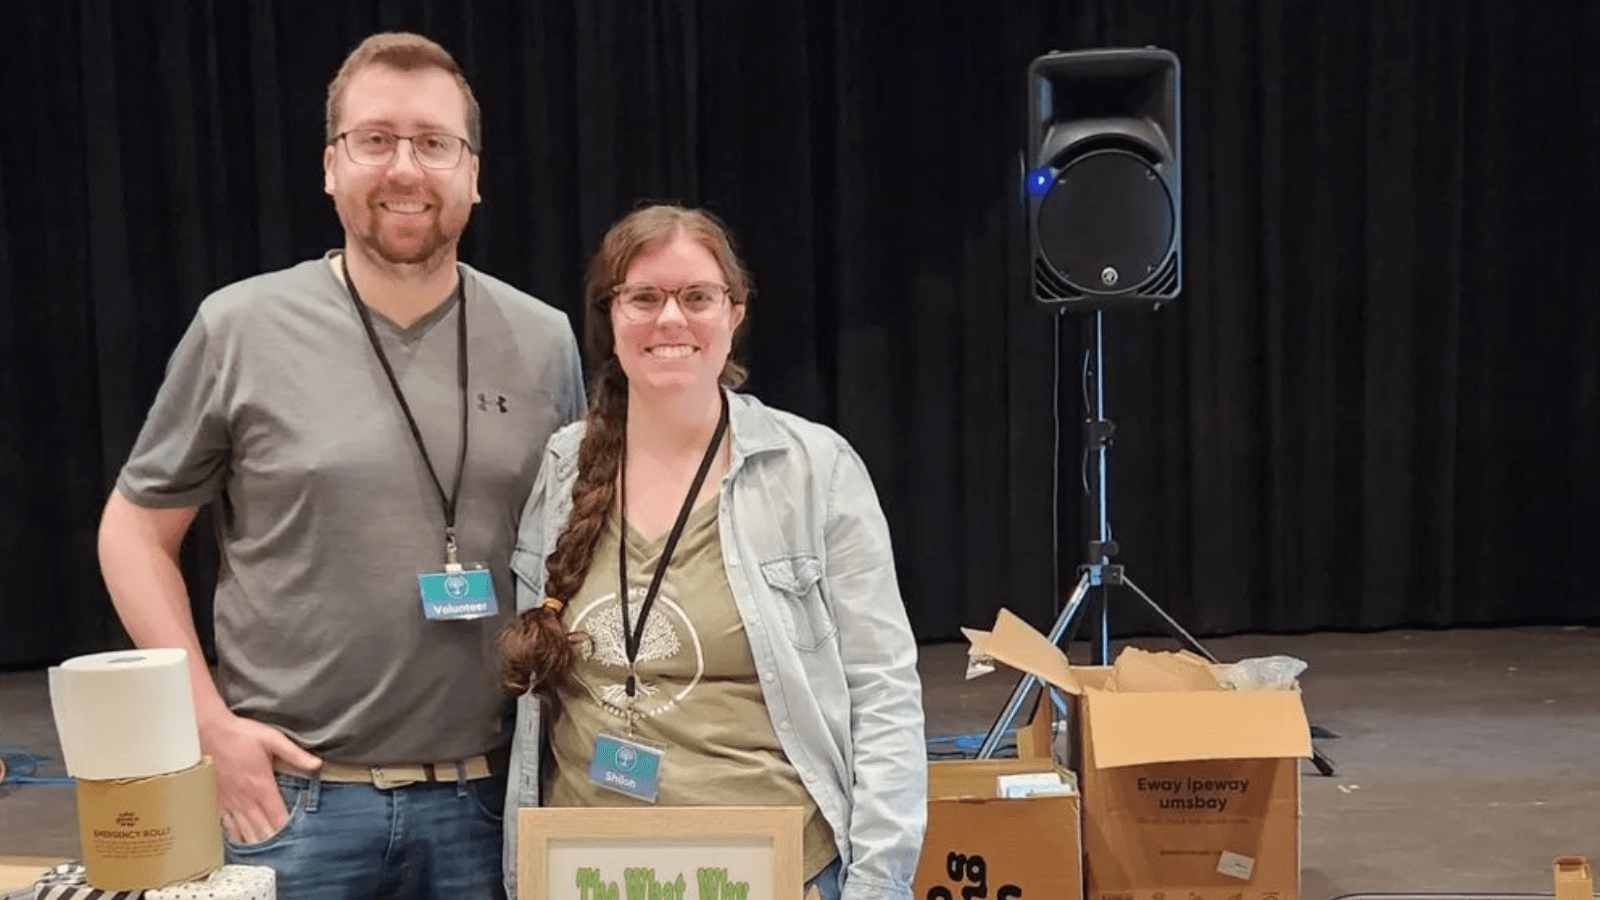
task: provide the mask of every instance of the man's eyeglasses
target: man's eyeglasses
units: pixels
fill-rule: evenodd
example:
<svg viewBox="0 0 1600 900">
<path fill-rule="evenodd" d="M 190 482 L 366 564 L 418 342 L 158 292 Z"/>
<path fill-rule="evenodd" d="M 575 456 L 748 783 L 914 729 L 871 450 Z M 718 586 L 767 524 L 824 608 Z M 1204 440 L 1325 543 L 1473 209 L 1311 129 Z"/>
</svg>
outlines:
<svg viewBox="0 0 1600 900">
<path fill-rule="evenodd" d="M 729 286 L 712 282 L 694 282 L 672 291 L 652 284 L 621 284 L 611 290 L 618 299 L 621 313 L 626 320 L 637 323 L 653 321 L 662 311 L 668 298 L 675 298 L 685 317 L 705 319 L 716 315 L 729 295 Z"/>
<path fill-rule="evenodd" d="M 410 141 L 414 157 L 421 166 L 434 169 L 453 169 L 461 162 L 464 149 L 474 149 L 466 139 L 445 133 L 422 133 L 406 136 L 379 129 L 352 129 L 336 135 L 333 142 L 343 140 L 348 156 L 353 163 L 369 166 L 387 165 L 394 159 L 401 141 Z"/>
</svg>

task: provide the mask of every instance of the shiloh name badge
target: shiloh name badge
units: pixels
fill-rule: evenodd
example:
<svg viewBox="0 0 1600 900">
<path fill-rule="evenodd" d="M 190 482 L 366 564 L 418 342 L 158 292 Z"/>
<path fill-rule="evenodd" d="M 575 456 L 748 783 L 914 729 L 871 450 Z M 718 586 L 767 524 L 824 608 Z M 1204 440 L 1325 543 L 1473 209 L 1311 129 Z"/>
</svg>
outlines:
<svg viewBox="0 0 1600 900">
<path fill-rule="evenodd" d="M 665 751 L 659 748 L 620 736 L 601 733 L 596 738 L 589 774 L 590 781 L 597 786 L 646 802 L 655 803 L 658 797 L 660 764 Z"/>
<path fill-rule="evenodd" d="M 418 579 L 421 598 L 426 618 L 430 620 L 467 620 L 488 617 L 497 614 L 498 610 L 491 573 L 487 569 L 479 567 L 465 568 L 458 566 L 447 566 L 446 571 L 420 574 Z"/>
</svg>

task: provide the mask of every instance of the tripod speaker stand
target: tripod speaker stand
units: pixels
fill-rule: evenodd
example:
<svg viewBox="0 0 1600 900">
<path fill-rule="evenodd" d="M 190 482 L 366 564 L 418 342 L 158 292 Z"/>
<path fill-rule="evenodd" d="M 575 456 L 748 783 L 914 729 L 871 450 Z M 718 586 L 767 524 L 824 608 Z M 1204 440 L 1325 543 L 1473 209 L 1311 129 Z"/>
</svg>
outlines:
<svg viewBox="0 0 1600 900">
<path fill-rule="evenodd" d="M 1055 644 L 1073 640 L 1078 623 L 1091 619 L 1093 632 L 1089 638 L 1093 665 L 1109 665 L 1113 659 L 1110 650 L 1111 588 L 1121 588 L 1137 597 L 1185 647 L 1215 664 L 1219 660 L 1128 576 L 1123 566 L 1112 562 L 1119 549 L 1110 529 L 1108 490 L 1108 456 L 1115 425 L 1106 417 L 1104 380 L 1104 310 L 1094 313 L 1093 335 L 1085 371 L 1087 395 L 1093 410 L 1085 420 L 1085 444 L 1094 462 L 1088 493 L 1096 524 L 1095 538 L 1088 543 L 1088 560 L 1078 567 L 1078 582 L 1047 636 Z M 993 757 L 1003 739 L 1010 733 L 1025 702 L 1034 689 L 1050 690 L 1038 676 L 1024 673 L 986 735 L 976 755 L 980 759 Z M 1312 763 L 1323 776 L 1334 775 L 1333 762 L 1318 749 L 1313 749 Z"/>
<path fill-rule="evenodd" d="M 1089 497 L 1096 521 L 1095 538 L 1089 542 L 1086 562 L 1078 567 L 1078 582 L 1047 637 L 1056 644 L 1075 633 L 1076 626 L 1086 619 L 1094 620 L 1090 643 L 1093 664 L 1110 664 L 1110 588 L 1120 587 L 1135 595 L 1190 649 L 1215 664 L 1216 658 L 1127 575 L 1123 566 L 1112 562 L 1119 549 L 1112 537 L 1109 518 L 1108 483 L 1108 457 L 1114 426 L 1105 416 L 1104 365 L 1104 310 L 1094 313 L 1094 331 L 1086 369 L 1086 389 L 1092 405 L 1091 415 L 1085 420 L 1085 443 L 1094 461 L 1094 470 L 1089 482 Z M 1013 691 L 996 722 L 990 728 L 977 754 L 978 758 L 992 758 L 1033 688 L 1043 687 L 1042 679 L 1026 673 Z"/>
</svg>

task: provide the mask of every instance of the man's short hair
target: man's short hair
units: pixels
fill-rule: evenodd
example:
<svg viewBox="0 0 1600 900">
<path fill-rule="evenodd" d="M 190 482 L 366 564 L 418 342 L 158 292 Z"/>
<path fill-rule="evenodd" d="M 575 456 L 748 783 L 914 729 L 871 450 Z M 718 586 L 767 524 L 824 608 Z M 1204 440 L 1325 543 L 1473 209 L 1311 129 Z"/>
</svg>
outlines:
<svg viewBox="0 0 1600 900">
<path fill-rule="evenodd" d="M 404 72 L 437 68 L 451 75 L 459 86 L 467 102 L 467 138 L 475 153 L 482 149 L 480 107 L 462 71 L 450 53 L 437 43 L 421 35 L 405 32 L 385 32 L 369 36 L 350 53 L 329 85 L 326 106 L 326 141 L 331 144 L 337 139 L 343 101 L 350 80 L 358 71 L 373 65 L 383 65 Z"/>
</svg>

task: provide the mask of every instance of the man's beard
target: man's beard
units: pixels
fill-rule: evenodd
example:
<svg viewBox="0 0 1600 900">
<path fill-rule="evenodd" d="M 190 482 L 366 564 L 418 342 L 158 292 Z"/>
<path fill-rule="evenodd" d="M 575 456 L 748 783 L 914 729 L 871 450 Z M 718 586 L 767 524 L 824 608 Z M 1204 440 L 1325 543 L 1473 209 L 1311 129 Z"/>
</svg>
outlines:
<svg viewBox="0 0 1600 900">
<path fill-rule="evenodd" d="M 432 220 L 420 229 L 406 229 L 403 236 L 397 236 L 393 222 L 387 228 L 380 222 L 387 214 L 380 207 L 377 198 L 367 203 L 368 227 L 361 236 L 362 242 L 378 259 L 392 266 L 423 266 L 430 269 L 453 250 L 459 240 L 462 229 L 457 229 L 451 234 L 446 234 L 443 227 L 443 204 L 436 196 L 419 197 L 432 206 L 434 213 Z"/>
<path fill-rule="evenodd" d="M 412 239 L 397 242 L 388 240 L 380 228 L 374 227 L 364 237 L 364 243 L 382 260 L 393 265 L 418 265 L 430 262 L 454 245 L 455 240 L 447 237 L 435 221 L 420 240 Z"/>
</svg>

